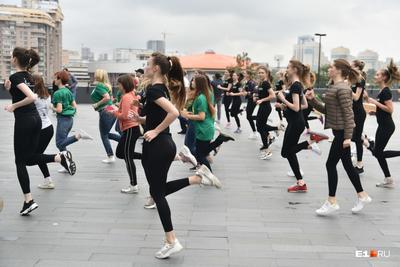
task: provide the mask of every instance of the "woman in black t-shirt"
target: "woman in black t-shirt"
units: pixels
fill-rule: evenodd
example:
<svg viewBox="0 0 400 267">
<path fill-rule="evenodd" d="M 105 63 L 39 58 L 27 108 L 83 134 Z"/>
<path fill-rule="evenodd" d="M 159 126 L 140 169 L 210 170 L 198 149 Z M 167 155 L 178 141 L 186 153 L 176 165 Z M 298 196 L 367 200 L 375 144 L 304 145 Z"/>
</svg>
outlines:
<svg viewBox="0 0 400 267">
<path fill-rule="evenodd" d="M 231 115 L 235 120 L 237 127 L 236 131 L 233 133 L 242 133 L 240 120 L 239 118 L 239 114 L 244 110 L 241 110 L 241 106 L 242 102 L 241 97 L 243 94 L 241 88 L 241 84 L 239 81 L 237 73 L 233 73 L 232 78 L 232 86 L 231 91 L 226 94 L 227 95 L 232 98 L 232 104 L 230 112 Z"/>
<path fill-rule="evenodd" d="M 271 126 L 267 124 L 268 118 L 272 110 L 270 101 L 276 98 L 271 86 L 272 80 L 271 73 L 269 69 L 261 65 L 258 69 L 258 77 L 260 82 L 253 97 L 253 100 L 259 107 L 257 114 L 256 121 L 257 129 L 260 135 L 263 145 L 260 149 L 261 153 L 260 158 L 264 160 L 271 158 L 272 153 L 269 147 L 271 143 L 270 131 L 278 131 L 278 127 Z"/>
<path fill-rule="evenodd" d="M 356 171 L 360 174 L 364 172 L 363 164 L 362 160 L 363 154 L 363 143 L 362 136 L 365 122 L 366 118 L 366 114 L 365 110 L 363 106 L 363 97 L 365 89 L 366 74 L 363 70 L 365 63 L 358 60 L 352 61 L 352 67 L 360 71 L 362 77 L 357 83 L 353 84 L 351 88 L 353 92 L 352 97 L 353 95 L 353 109 L 355 125 L 356 125 L 353 132 L 352 141 L 356 143 L 357 157 L 357 162 L 355 167 Z"/>
<path fill-rule="evenodd" d="M 302 110 L 305 122 L 305 126 L 306 128 L 307 134 L 310 134 L 311 133 L 310 126 L 308 122 L 308 121 L 313 120 L 319 119 L 322 124 L 323 124 L 323 117 L 322 115 L 316 116 L 310 116 L 311 112 L 315 110 L 314 109 L 310 103 L 310 102 L 308 99 L 307 102 L 308 107 Z M 304 96 L 308 91 L 312 91 L 316 78 L 314 73 L 312 72 L 310 72 L 309 82 L 308 89 L 307 87 L 304 91 Z"/>
<path fill-rule="evenodd" d="M 150 187 L 150 193 L 156 204 L 160 219 L 164 228 L 165 236 L 165 241 L 163 246 L 154 256 L 161 259 L 167 258 L 173 254 L 179 252 L 183 247 L 176 238 L 172 225 L 170 208 L 166 199 L 166 196 L 192 184 L 200 184 L 221 187 L 220 181 L 210 171 L 207 167 L 203 165 L 197 170 L 196 175 L 173 181 L 167 182 L 168 171 L 176 155 L 176 146 L 171 136 L 169 126 L 176 120 L 179 115 L 178 109 L 182 111 L 186 96 L 183 79 L 183 70 L 177 57 L 168 57 L 159 53 L 154 53 L 148 60 L 148 64 L 146 70 L 146 76 L 152 79 L 152 85 L 146 90 L 146 101 L 144 105 L 143 112 L 144 117 L 134 114 L 133 118 L 144 124 L 145 128 L 142 156 L 142 163 L 148 183 Z M 166 84 L 173 84 L 174 88 L 168 88 Z M 173 105 L 170 95 L 174 94 Z"/>
<path fill-rule="evenodd" d="M 288 66 L 287 71 L 291 84 L 287 93 L 285 96 L 281 90 L 277 96 L 282 102 L 282 104 L 278 103 L 277 102 L 276 107 L 280 107 L 284 110 L 284 114 L 287 120 L 288 125 L 287 125 L 282 146 L 281 155 L 288 160 L 290 166 L 298 182 L 288 188 L 288 192 L 307 192 L 307 186 L 301 173 L 299 163 L 296 154 L 302 150 L 311 149 L 319 154 L 321 153 L 314 140 L 305 141 L 301 143 L 298 142 L 305 127 L 305 123 L 302 110 L 308 107 L 308 106 L 303 93 L 303 84 L 307 84 L 310 73 L 310 68 L 307 66 L 296 60 L 291 60 Z"/>
<path fill-rule="evenodd" d="M 12 65 L 16 71 L 5 84 L 5 88 L 9 91 L 12 97 L 12 104 L 6 106 L 6 111 L 14 113 L 15 120 L 14 131 L 14 147 L 15 161 L 18 179 L 24 195 L 25 200 L 20 215 L 27 215 L 39 207 L 34 201 L 30 189 L 30 184 L 29 175 L 27 171 L 27 166 L 56 162 L 61 163 L 61 165 L 71 173 L 75 169 L 71 154 L 66 152 L 55 155 L 51 155 L 37 154 L 37 149 L 39 145 L 40 134 L 42 125 L 41 119 L 34 103 L 38 96 L 32 92 L 33 84 L 33 79 L 29 71 L 40 61 L 39 55 L 35 51 L 17 47 L 13 50 L 12 59 Z"/>
<path fill-rule="evenodd" d="M 378 71 L 375 76 L 375 82 L 380 86 L 380 92 L 376 100 L 372 98 L 366 98 L 368 103 L 376 104 L 376 115 L 378 126 L 375 137 L 375 141 L 369 140 L 367 136 L 364 140 L 364 144 L 373 154 L 377 159 L 385 177 L 383 182 L 375 184 L 378 187 L 389 188 L 393 188 L 395 184 L 388 167 L 386 159 L 400 156 L 400 151 L 394 151 L 384 150 L 391 137 L 395 130 L 395 125 L 392 118 L 393 108 L 391 88 L 389 88 L 393 83 L 400 82 L 400 72 L 392 60 L 387 68 Z"/>
<path fill-rule="evenodd" d="M 230 92 L 232 88 L 233 84 L 232 76 L 234 72 L 232 71 L 225 70 L 224 75 L 224 82 L 222 85 L 218 85 L 218 87 L 217 88 L 223 91 L 224 91 L 223 98 L 223 102 L 225 109 L 225 113 L 227 121 L 226 127 L 224 128 L 230 128 L 231 123 L 230 122 L 230 107 L 232 103 L 232 97 L 228 95 L 228 92 Z"/>
<path fill-rule="evenodd" d="M 256 127 L 254 122 L 257 116 L 253 116 L 253 115 L 256 105 L 253 98 L 256 87 L 256 83 L 253 79 L 253 75 L 251 71 L 247 70 L 244 77 L 245 81 L 244 80 L 245 83 L 243 92 L 247 100 L 246 111 L 246 117 L 249 123 L 252 130 L 252 132 L 249 137 L 249 139 L 253 139 L 253 140 L 257 138 L 257 134 Z"/>
</svg>

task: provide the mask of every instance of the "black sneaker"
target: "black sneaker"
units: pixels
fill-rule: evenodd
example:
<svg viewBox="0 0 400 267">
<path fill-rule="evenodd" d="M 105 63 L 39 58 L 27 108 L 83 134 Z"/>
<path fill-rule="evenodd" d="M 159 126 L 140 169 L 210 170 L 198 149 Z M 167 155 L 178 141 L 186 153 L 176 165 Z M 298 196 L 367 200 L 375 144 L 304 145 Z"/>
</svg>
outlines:
<svg viewBox="0 0 400 267">
<path fill-rule="evenodd" d="M 221 138 L 223 142 L 234 141 L 236 140 L 231 136 L 225 133 L 220 133 L 220 135 L 216 138 Z"/>
<path fill-rule="evenodd" d="M 20 214 L 21 216 L 25 216 L 27 215 L 34 210 L 38 208 L 38 205 L 33 201 L 35 200 L 31 200 L 31 201 L 27 203 L 24 201 L 23 207 L 21 211 L 20 210 Z"/>
<path fill-rule="evenodd" d="M 187 134 L 186 133 L 186 131 L 185 131 L 181 130 L 183 131 L 178 132 L 178 134 L 183 135 Z"/>
<path fill-rule="evenodd" d="M 70 151 L 64 151 L 60 153 L 61 160 L 60 164 L 67 170 L 70 175 L 74 175 L 76 171 L 76 165 L 74 161 L 72 159 L 72 155 Z"/>
<path fill-rule="evenodd" d="M 264 145 L 259 149 L 260 151 L 265 150 L 269 148 L 269 146 L 264 146 Z"/>
<path fill-rule="evenodd" d="M 355 167 L 356 172 L 360 175 L 360 174 L 364 173 L 364 171 L 363 167 L 359 168 L 360 167 L 356 166 Z"/>
<path fill-rule="evenodd" d="M 217 147 L 213 150 L 214 152 L 213 156 L 216 156 L 218 153 L 221 147 L 222 146 L 219 146 Z"/>
</svg>

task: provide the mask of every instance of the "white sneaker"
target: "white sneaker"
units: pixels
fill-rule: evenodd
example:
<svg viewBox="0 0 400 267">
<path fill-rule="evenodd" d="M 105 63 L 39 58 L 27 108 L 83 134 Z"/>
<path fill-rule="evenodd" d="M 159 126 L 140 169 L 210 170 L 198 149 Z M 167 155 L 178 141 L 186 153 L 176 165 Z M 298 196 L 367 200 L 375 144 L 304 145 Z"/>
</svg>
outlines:
<svg viewBox="0 0 400 267">
<path fill-rule="evenodd" d="M 81 129 L 79 130 L 79 134 L 82 140 L 93 140 L 93 137 L 88 134 L 88 133 Z"/>
<path fill-rule="evenodd" d="M 183 163 L 188 162 L 192 164 L 193 166 L 197 166 L 197 162 L 196 158 L 192 154 L 187 146 L 184 145 L 181 149 L 179 153 L 179 156 L 181 160 Z"/>
<path fill-rule="evenodd" d="M 231 123 L 227 123 L 225 126 L 226 129 L 229 129 L 231 127 Z"/>
<path fill-rule="evenodd" d="M 351 210 L 353 213 L 356 213 L 362 210 L 366 204 L 368 204 L 372 202 L 372 199 L 368 196 L 364 198 L 358 198 L 356 204 Z"/>
<path fill-rule="evenodd" d="M 169 257 L 172 255 L 177 253 L 183 249 L 183 247 L 178 240 L 179 239 L 175 239 L 174 243 L 170 244 L 169 243 L 165 241 L 165 242 L 161 249 L 157 252 L 156 251 L 155 257 L 159 259 L 164 259 Z"/>
<path fill-rule="evenodd" d="M 316 153 L 317 155 L 321 155 L 322 153 L 322 152 L 317 143 L 313 143 L 310 145 L 311 147 L 312 152 Z"/>
<path fill-rule="evenodd" d="M 203 165 L 201 165 L 199 169 L 196 171 L 196 175 L 201 177 L 201 184 L 204 185 L 210 186 L 214 186 L 219 189 L 222 187 L 221 183 L 217 177 L 211 173 L 207 166 Z"/>
<path fill-rule="evenodd" d="M 147 201 L 145 205 L 144 206 L 145 209 L 155 209 L 156 207 L 156 205 L 152 197 L 151 196 L 147 198 Z"/>
<path fill-rule="evenodd" d="M 237 128 L 234 132 L 234 133 L 239 134 L 243 131 L 239 128 Z"/>
<path fill-rule="evenodd" d="M 214 125 L 215 131 L 220 132 L 221 134 L 222 131 L 219 125 L 220 122 L 216 122 L 218 123 Z"/>
<path fill-rule="evenodd" d="M 384 181 L 380 183 L 378 183 L 377 182 L 376 187 L 387 188 L 394 188 L 395 186 L 394 179 L 390 177 L 386 177 L 388 178 L 384 178 Z"/>
<path fill-rule="evenodd" d="M 54 183 L 51 181 L 47 181 L 49 180 L 43 182 L 43 183 L 38 185 L 38 188 L 43 189 L 54 189 L 55 187 Z"/>
<path fill-rule="evenodd" d="M 115 162 L 116 160 L 114 156 L 110 156 L 106 159 L 102 160 L 102 163 L 106 164 L 110 164 Z"/>
<path fill-rule="evenodd" d="M 318 215 L 323 216 L 325 216 L 333 213 L 340 209 L 339 205 L 337 203 L 333 204 L 331 204 L 327 199 L 324 204 L 318 209 L 315 211 Z"/>
<path fill-rule="evenodd" d="M 253 140 L 257 139 L 257 135 L 256 132 L 254 132 L 249 135 L 248 139 Z"/>
<path fill-rule="evenodd" d="M 68 171 L 64 168 L 62 169 L 60 169 L 56 172 L 61 173 L 68 173 Z"/>
<path fill-rule="evenodd" d="M 121 189 L 121 193 L 130 194 L 137 194 L 139 191 L 139 189 L 137 185 L 135 186 L 130 185 L 126 188 Z"/>
<path fill-rule="evenodd" d="M 295 177 L 295 175 L 292 170 L 291 170 L 287 172 L 287 176 L 291 177 Z M 300 169 L 300 172 L 303 177 L 304 175 L 304 171 L 303 173 L 302 169 Z"/>
<path fill-rule="evenodd" d="M 209 163 L 212 164 L 213 164 L 213 159 L 211 155 L 208 155 L 206 158 Z"/>
<path fill-rule="evenodd" d="M 267 149 L 260 158 L 260 159 L 265 160 L 269 160 L 272 156 L 272 152 L 268 149 Z"/>
</svg>

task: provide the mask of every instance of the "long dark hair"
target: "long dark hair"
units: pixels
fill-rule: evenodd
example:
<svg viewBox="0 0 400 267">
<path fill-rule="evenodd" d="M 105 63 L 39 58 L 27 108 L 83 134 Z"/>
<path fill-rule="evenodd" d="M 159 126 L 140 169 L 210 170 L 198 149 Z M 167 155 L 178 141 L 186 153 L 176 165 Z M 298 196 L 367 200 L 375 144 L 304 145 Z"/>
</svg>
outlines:
<svg viewBox="0 0 400 267">
<path fill-rule="evenodd" d="M 40 60 L 40 56 L 39 55 L 35 50 L 31 49 L 26 49 L 21 47 L 17 47 L 13 49 L 12 57 L 17 59 L 17 62 L 20 67 L 25 69 L 29 71 L 36 65 L 38 64 Z"/>
<path fill-rule="evenodd" d="M 173 103 L 174 103 L 178 110 L 180 110 L 184 107 L 186 100 L 186 91 L 184 85 L 184 72 L 178 57 L 172 56 L 174 57 L 169 57 L 157 52 L 152 54 L 153 65 L 160 66 L 161 74 L 167 76 L 167 81 L 166 85 L 171 93 L 171 99 Z"/>
<path fill-rule="evenodd" d="M 42 76 L 38 74 L 34 74 L 32 77 L 34 82 L 34 91 L 38 96 L 39 98 L 46 99 L 50 96 L 49 92 L 44 83 L 44 80 Z"/>
<path fill-rule="evenodd" d="M 215 109 L 211 100 L 210 89 L 209 82 L 206 76 L 204 75 L 199 74 L 194 77 L 195 87 L 195 93 L 196 97 L 200 95 L 200 94 L 204 94 L 206 98 L 208 107 L 210 111 L 212 117 L 214 117 L 215 113 Z"/>
</svg>

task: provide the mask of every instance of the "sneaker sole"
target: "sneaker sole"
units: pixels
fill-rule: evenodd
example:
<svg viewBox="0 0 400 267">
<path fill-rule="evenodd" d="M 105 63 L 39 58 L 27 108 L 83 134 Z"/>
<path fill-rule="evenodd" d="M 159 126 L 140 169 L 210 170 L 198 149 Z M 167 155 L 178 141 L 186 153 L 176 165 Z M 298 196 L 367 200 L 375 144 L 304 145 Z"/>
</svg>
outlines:
<svg viewBox="0 0 400 267">
<path fill-rule="evenodd" d="M 151 206 L 144 206 L 144 209 L 156 209 L 156 204 L 155 204 Z"/>
<path fill-rule="evenodd" d="M 20 214 L 21 216 L 25 216 L 27 215 L 38 208 L 38 205 L 35 203 L 27 209 L 21 213 Z"/>
<path fill-rule="evenodd" d="M 183 250 L 183 246 L 181 246 L 177 248 L 172 250 L 168 253 L 161 257 L 160 257 L 156 255 L 155 257 L 158 259 L 166 259 L 173 255 L 178 253 Z"/>
</svg>

